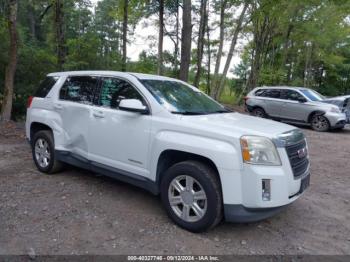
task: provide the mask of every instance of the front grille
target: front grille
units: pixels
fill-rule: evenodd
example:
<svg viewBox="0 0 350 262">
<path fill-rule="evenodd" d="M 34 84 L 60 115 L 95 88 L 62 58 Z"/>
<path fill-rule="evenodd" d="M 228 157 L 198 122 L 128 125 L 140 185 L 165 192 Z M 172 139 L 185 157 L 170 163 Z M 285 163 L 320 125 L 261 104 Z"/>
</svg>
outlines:
<svg viewBox="0 0 350 262">
<path fill-rule="evenodd" d="M 304 139 L 298 143 L 292 145 L 286 146 L 287 155 L 288 155 L 291 166 L 294 176 L 294 178 L 298 178 L 304 174 L 307 170 L 309 166 L 309 164 L 308 154 L 307 150 L 305 155 L 298 153 L 302 150 L 307 148 L 305 139 Z"/>
</svg>

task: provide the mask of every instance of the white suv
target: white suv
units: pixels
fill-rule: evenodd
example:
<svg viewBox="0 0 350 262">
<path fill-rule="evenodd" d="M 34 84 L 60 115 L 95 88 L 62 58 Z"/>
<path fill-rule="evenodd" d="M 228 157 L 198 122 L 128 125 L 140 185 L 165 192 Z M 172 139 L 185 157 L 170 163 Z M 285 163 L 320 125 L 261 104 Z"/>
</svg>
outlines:
<svg viewBox="0 0 350 262">
<path fill-rule="evenodd" d="M 28 104 L 26 127 L 26 134 L 31 143 L 34 161 L 38 169 L 45 173 L 55 173 L 61 168 L 63 163 L 68 163 L 110 176 L 133 184 L 160 196 L 168 214 L 175 223 L 188 230 L 195 232 L 203 231 L 218 224 L 224 216 L 226 221 L 237 222 L 251 222 L 267 218 L 297 199 L 309 184 L 309 160 L 305 137 L 300 130 L 288 125 L 269 120 L 256 118 L 230 111 L 197 89 L 181 81 L 170 78 L 143 74 L 101 71 L 86 71 L 84 72 L 66 72 L 49 74 L 40 86 L 35 96 L 29 99 Z"/>
</svg>

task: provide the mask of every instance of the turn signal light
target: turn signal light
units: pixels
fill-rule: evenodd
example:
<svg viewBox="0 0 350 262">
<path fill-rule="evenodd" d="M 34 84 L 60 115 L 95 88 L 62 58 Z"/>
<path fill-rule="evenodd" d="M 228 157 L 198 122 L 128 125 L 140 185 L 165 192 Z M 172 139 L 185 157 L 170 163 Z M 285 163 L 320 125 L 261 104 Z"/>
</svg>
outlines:
<svg viewBox="0 0 350 262">
<path fill-rule="evenodd" d="M 250 162 L 251 158 L 251 155 L 250 155 L 248 143 L 246 139 L 241 139 L 242 156 L 244 161 L 245 162 Z"/>
</svg>

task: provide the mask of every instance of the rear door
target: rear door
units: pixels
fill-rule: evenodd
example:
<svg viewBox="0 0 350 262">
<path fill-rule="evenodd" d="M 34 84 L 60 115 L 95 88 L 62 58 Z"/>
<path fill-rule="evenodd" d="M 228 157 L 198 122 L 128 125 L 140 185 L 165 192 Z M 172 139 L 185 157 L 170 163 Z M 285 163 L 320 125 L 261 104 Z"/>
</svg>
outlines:
<svg viewBox="0 0 350 262">
<path fill-rule="evenodd" d="M 260 96 L 264 98 L 264 109 L 265 111 L 269 116 L 278 118 L 280 117 L 281 109 L 283 104 L 283 100 L 280 99 L 281 91 L 280 89 L 266 89 L 262 92 L 261 92 Z"/>
<path fill-rule="evenodd" d="M 59 91 L 59 99 L 54 104 L 54 110 L 60 115 L 60 121 L 59 125 L 61 126 L 63 134 L 63 140 L 61 144 L 64 148 L 61 150 L 67 150 L 77 155 L 79 155 L 87 159 L 88 157 L 88 129 L 90 113 L 90 108 L 92 104 L 94 97 L 98 81 L 98 77 L 94 76 L 69 76 Z"/>
</svg>

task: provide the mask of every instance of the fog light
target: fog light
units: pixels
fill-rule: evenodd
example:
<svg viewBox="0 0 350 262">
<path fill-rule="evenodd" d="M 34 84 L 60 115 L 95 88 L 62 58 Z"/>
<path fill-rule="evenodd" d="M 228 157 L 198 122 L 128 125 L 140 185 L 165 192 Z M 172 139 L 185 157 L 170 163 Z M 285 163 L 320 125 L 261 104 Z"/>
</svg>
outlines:
<svg viewBox="0 0 350 262">
<path fill-rule="evenodd" d="M 270 201 L 271 199 L 271 192 L 270 181 L 272 180 L 268 179 L 263 179 L 262 182 L 262 200 L 265 201 Z"/>
</svg>

